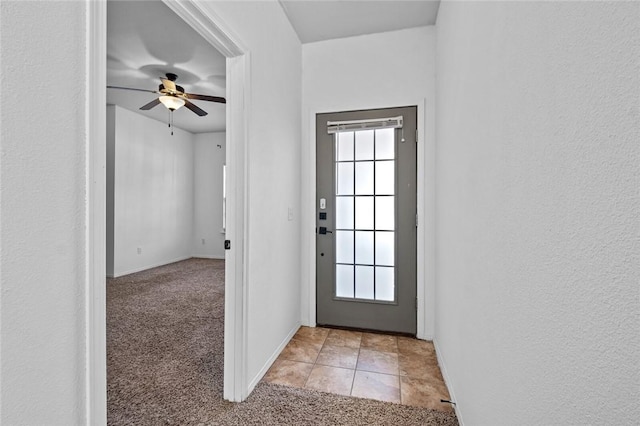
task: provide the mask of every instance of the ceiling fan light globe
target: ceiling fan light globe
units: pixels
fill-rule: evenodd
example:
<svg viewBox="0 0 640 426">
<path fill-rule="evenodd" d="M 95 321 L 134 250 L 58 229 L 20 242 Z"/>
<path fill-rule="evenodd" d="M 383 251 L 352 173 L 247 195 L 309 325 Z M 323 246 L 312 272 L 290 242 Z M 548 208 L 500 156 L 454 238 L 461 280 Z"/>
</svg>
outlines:
<svg viewBox="0 0 640 426">
<path fill-rule="evenodd" d="M 177 97 L 171 96 L 160 96 L 159 99 L 165 107 L 171 110 L 176 110 L 185 105 L 185 101 L 182 99 Z"/>
</svg>

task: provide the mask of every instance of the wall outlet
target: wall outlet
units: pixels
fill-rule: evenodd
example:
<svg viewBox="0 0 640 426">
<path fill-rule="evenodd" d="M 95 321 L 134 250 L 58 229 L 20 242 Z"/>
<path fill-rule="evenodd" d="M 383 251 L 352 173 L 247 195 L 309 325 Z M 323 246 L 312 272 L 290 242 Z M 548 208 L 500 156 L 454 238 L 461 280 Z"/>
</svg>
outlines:
<svg viewBox="0 0 640 426">
<path fill-rule="evenodd" d="M 294 215 L 293 208 L 289 207 L 288 210 L 288 221 L 293 221 L 294 217 Z"/>
<path fill-rule="evenodd" d="M 203 237 L 201 240 L 202 245 L 205 245 L 205 240 Z"/>
<path fill-rule="evenodd" d="M 142 251 L 142 249 L 143 248 L 139 247 L 137 249 L 137 254 L 140 255 L 141 255 Z"/>
</svg>

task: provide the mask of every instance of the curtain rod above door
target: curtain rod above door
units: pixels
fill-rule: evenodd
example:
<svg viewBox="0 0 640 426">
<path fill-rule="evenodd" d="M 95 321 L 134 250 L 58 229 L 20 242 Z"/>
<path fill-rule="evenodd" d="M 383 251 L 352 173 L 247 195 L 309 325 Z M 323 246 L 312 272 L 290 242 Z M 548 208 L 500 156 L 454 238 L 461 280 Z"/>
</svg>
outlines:
<svg viewBox="0 0 640 426">
<path fill-rule="evenodd" d="M 327 121 L 327 130 L 329 134 L 332 134 L 342 132 L 358 130 L 394 128 L 402 128 L 403 124 L 403 116 L 397 116 L 397 117 L 374 119 L 361 120 L 339 121 Z"/>
</svg>

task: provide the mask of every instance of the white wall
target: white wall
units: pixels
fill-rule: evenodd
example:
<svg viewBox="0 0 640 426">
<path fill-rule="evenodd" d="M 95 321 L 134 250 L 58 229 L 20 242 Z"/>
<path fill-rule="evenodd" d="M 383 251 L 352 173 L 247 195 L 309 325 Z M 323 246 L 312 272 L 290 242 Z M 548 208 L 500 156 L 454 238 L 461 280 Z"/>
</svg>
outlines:
<svg viewBox="0 0 640 426">
<path fill-rule="evenodd" d="M 85 415 L 85 280 L 86 207 L 85 67 L 85 2 L 13 2 L 1 1 L 0 6 L 0 142 L 0 412 L 0 423 L 4 425 L 70 425 L 83 423 Z"/>
<path fill-rule="evenodd" d="M 222 231 L 222 169 L 225 159 L 225 132 L 194 134 L 175 128 L 173 137 L 164 123 L 110 104 L 107 111 L 107 276 L 119 276 L 192 257 L 216 258 L 224 259 L 224 235 Z M 143 253 L 136 253 L 139 247 Z"/>
<path fill-rule="evenodd" d="M 434 334 L 434 231 L 433 227 L 434 201 L 434 165 L 435 45 L 435 27 L 421 27 L 412 29 L 303 44 L 303 136 L 302 140 L 303 196 L 304 219 L 302 223 L 302 323 L 315 326 L 315 115 L 319 113 L 417 105 L 420 136 L 418 155 L 424 172 L 418 176 L 420 225 L 418 237 L 419 274 L 418 291 L 420 318 L 418 322 L 418 338 L 430 338 Z"/>
<path fill-rule="evenodd" d="M 115 109 L 114 190 L 114 257 L 113 276 L 119 276 L 184 259 L 191 257 L 194 213 L 194 139 L 191 133 L 175 128 L 172 136 L 166 124 L 116 106 L 109 106 Z M 107 182 L 110 170 L 108 166 Z"/>
<path fill-rule="evenodd" d="M 637 424 L 640 413 L 639 249 L 640 81 L 640 5 L 636 3 L 534 2 L 442 2 L 438 15 L 437 76 L 437 347 L 464 425 L 532 425 Z"/>
<path fill-rule="evenodd" d="M 197 257 L 225 259 L 224 246 L 225 235 L 222 231 L 222 222 L 223 211 L 222 207 L 223 191 L 223 166 L 225 162 L 225 140 L 226 134 L 221 132 L 194 134 L 194 211 L 192 249 L 192 256 Z"/>
<path fill-rule="evenodd" d="M 247 205 L 248 223 L 245 260 L 247 267 L 246 282 L 248 345 L 247 379 L 250 387 L 256 384 L 276 357 L 281 347 L 300 324 L 300 250 L 299 227 L 300 204 L 301 68 L 301 46 L 278 1 L 271 0 L 251 2 L 207 2 L 202 5 L 217 15 L 231 28 L 248 49 L 250 58 L 250 100 L 247 129 Z M 288 221 L 288 207 L 293 210 L 294 220 Z"/>
</svg>

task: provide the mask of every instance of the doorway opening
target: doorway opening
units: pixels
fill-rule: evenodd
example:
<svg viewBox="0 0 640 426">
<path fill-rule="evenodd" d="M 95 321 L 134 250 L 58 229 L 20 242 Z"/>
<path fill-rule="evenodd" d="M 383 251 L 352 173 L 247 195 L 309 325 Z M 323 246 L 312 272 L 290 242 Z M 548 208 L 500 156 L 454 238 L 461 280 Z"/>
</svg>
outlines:
<svg viewBox="0 0 640 426">
<path fill-rule="evenodd" d="M 244 289 L 244 233 L 246 220 L 244 198 L 246 118 L 245 109 L 248 104 L 248 53 L 224 22 L 210 10 L 198 7 L 191 1 L 179 2 L 163 1 L 171 10 L 226 57 L 227 82 L 226 155 L 227 184 L 226 199 L 226 238 L 232 241 L 231 249 L 225 252 L 225 292 L 226 302 L 224 336 L 224 398 L 231 401 L 240 401 L 247 397 L 245 337 L 246 333 Z M 106 266 L 106 109 L 106 69 L 107 53 L 106 2 L 88 2 L 87 7 L 88 56 L 87 67 L 87 175 L 87 212 L 88 232 L 86 274 L 87 278 L 86 296 L 87 302 L 87 379 L 86 383 L 87 421 L 92 424 L 106 424 L 106 290 L 105 286 Z"/>
</svg>

